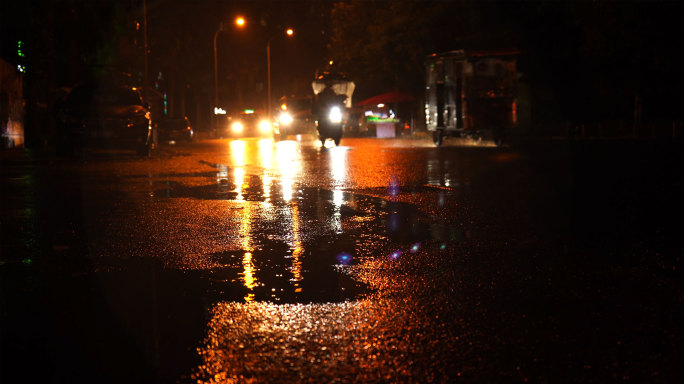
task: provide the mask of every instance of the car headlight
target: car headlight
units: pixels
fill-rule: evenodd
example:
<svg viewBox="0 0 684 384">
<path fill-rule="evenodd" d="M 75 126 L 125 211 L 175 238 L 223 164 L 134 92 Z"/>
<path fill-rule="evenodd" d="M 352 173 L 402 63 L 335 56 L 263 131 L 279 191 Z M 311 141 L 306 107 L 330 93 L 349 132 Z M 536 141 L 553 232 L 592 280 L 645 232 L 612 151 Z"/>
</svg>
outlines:
<svg viewBox="0 0 684 384">
<path fill-rule="evenodd" d="M 282 112 L 279 116 L 279 122 L 284 125 L 288 125 L 292 123 L 293 119 L 291 115 L 290 114 L 286 112 Z"/>
<path fill-rule="evenodd" d="M 336 106 L 332 107 L 329 113 L 329 118 L 330 122 L 335 123 L 341 123 L 342 119 L 342 113 L 340 108 Z"/>
<path fill-rule="evenodd" d="M 243 131 L 244 127 L 242 123 L 238 121 L 235 122 L 231 124 L 231 130 L 235 133 L 239 133 Z"/>
<path fill-rule="evenodd" d="M 264 133 L 272 131 L 271 130 L 271 125 L 267 120 L 263 120 L 259 122 L 258 126 L 260 131 Z"/>
</svg>

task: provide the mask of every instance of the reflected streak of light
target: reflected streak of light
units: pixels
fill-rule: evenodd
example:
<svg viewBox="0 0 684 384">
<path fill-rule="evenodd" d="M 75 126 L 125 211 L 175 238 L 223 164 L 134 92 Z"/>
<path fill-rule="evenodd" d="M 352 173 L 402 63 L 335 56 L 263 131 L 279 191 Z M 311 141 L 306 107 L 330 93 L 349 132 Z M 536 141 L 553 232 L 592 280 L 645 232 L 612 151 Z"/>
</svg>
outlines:
<svg viewBox="0 0 684 384">
<path fill-rule="evenodd" d="M 293 184 L 292 186 L 293 181 L 294 180 L 290 179 L 283 178 L 282 185 L 282 191 L 283 199 L 287 202 L 291 201 L 293 196 Z"/>
<path fill-rule="evenodd" d="M 258 284 L 258 281 L 256 275 L 256 268 L 253 262 L 252 255 L 253 248 L 251 242 L 252 219 L 253 213 L 252 206 L 249 202 L 245 202 L 243 207 L 239 229 L 239 233 L 242 248 L 245 252 L 242 262 L 243 270 L 242 275 L 242 279 L 245 287 L 252 291 Z M 245 301 L 250 301 L 254 299 L 254 295 L 251 291 L 245 298 Z"/>
<path fill-rule="evenodd" d="M 344 198 L 344 192 L 340 189 L 335 189 L 333 192 L 333 204 L 338 212 L 341 207 L 341 206 L 344 201 L 343 196 Z"/>
<path fill-rule="evenodd" d="M 282 196 L 284 201 L 289 202 L 293 199 L 296 171 L 302 167 L 301 160 L 297 156 L 297 143 L 292 141 L 280 141 L 276 147 L 276 163 L 281 176 Z M 292 219 L 292 233 L 293 243 L 290 245 L 293 247 L 292 256 L 293 258 L 291 270 L 293 276 L 291 281 L 298 282 L 302 280 L 302 263 L 301 258 L 304 251 L 300 237 L 301 231 L 300 225 L 299 208 L 295 203 L 291 203 L 290 208 Z M 297 292 L 301 291 L 301 288 L 296 288 Z"/>
<path fill-rule="evenodd" d="M 344 201 L 343 197 L 344 195 L 342 189 L 336 188 L 333 192 L 333 200 L 334 212 L 332 220 L 332 227 L 336 233 L 343 233 L 342 226 L 341 211 L 341 207 Z"/>
<path fill-rule="evenodd" d="M 255 268 L 252 259 L 252 252 L 245 252 L 242 262 L 243 266 L 243 273 L 242 277 L 245 287 L 251 290 L 257 286 L 257 280 L 254 274 Z M 254 300 L 254 294 L 251 292 L 246 295 L 244 299 L 248 302 Z"/>
<path fill-rule="evenodd" d="M 231 154 L 233 162 L 236 168 L 234 169 L 235 187 L 235 192 L 237 192 L 236 200 L 243 200 L 243 194 L 242 194 L 244 178 L 244 171 L 243 167 L 245 166 L 245 158 L 246 142 L 242 140 L 233 140 L 230 144 L 231 150 Z"/>
<path fill-rule="evenodd" d="M 252 252 L 245 252 L 242 262 L 244 270 L 243 275 L 244 286 L 251 290 L 257 286 L 256 279 L 254 275 L 255 270 L 252 258 Z"/>
<path fill-rule="evenodd" d="M 294 247 L 292 255 L 293 256 L 292 267 L 293 281 L 298 282 L 302 280 L 302 264 L 301 257 L 304 250 L 302 244 L 300 237 L 300 227 L 299 208 L 296 204 L 292 204 L 292 230 L 294 239 Z"/>
<path fill-rule="evenodd" d="M 399 196 L 401 190 L 399 178 L 397 175 L 393 175 L 390 177 L 390 181 L 388 189 L 388 195 L 394 197 Z"/>
<path fill-rule="evenodd" d="M 341 212 L 341 207 L 344 200 L 343 192 L 339 187 L 344 184 L 346 178 L 347 166 L 347 150 L 344 148 L 336 147 L 330 150 L 331 155 L 330 160 L 331 161 L 330 166 L 332 171 L 332 175 L 336 186 L 333 191 L 333 198 L 334 212 L 331 225 L 336 233 L 342 233 Z"/>
<path fill-rule="evenodd" d="M 274 179 L 267 174 L 265 172 L 262 178 L 263 192 L 264 199 L 266 203 L 271 203 L 270 188 L 273 180 Z"/>
<path fill-rule="evenodd" d="M 271 139 L 261 139 L 258 143 L 261 163 L 265 168 L 269 168 L 272 166 L 273 154 L 273 143 Z"/>
<path fill-rule="evenodd" d="M 227 182 L 228 176 L 228 168 L 225 164 L 220 164 L 219 167 L 219 171 L 217 174 L 217 183 L 222 183 Z"/>
<path fill-rule="evenodd" d="M 245 187 L 244 181 L 245 175 L 244 163 L 245 155 L 245 141 L 233 141 L 231 144 L 233 151 L 233 159 L 237 165 L 234 170 L 235 190 L 237 193 L 236 200 L 241 201 L 243 205 L 240 214 L 240 222 L 238 232 L 241 242 L 241 247 L 245 252 L 242 263 L 243 267 L 242 279 L 245 286 L 251 290 L 258 285 L 257 279 L 255 275 L 256 269 L 252 260 L 252 253 L 251 237 L 253 208 L 252 204 L 244 201 L 243 190 Z M 254 297 L 253 293 L 249 293 L 245 298 L 246 301 L 251 301 Z M 234 145 L 232 143 L 240 143 Z"/>
<path fill-rule="evenodd" d="M 246 251 L 253 251 L 250 240 L 252 225 L 252 207 L 250 203 L 246 203 L 241 211 L 242 213 L 240 221 L 239 234 L 240 238 L 242 239 L 241 244 L 242 248 Z"/>
<path fill-rule="evenodd" d="M 291 141 L 279 142 L 276 149 L 276 160 L 282 178 L 281 182 L 283 199 L 288 202 L 291 201 L 294 193 L 294 188 L 293 188 L 296 171 L 302 164 L 297 164 L 296 153 L 296 143 Z"/>
<path fill-rule="evenodd" d="M 245 172 L 243 168 L 239 167 L 234 169 L 235 191 L 236 192 L 237 192 L 236 200 L 244 200 L 243 194 L 244 182 L 244 174 Z"/>
<path fill-rule="evenodd" d="M 245 156 L 246 142 L 242 140 L 234 140 L 230 142 L 231 151 L 231 155 L 235 166 L 240 167 L 245 166 Z"/>
<path fill-rule="evenodd" d="M 427 183 L 430 185 L 434 185 L 446 187 L 458 187 L 462 184 L 459 180 L 459 174 L 457 164 L 453 164 L 449 161 L 442 161 L 435 159 L 427 161 L 426 172 L 427 170 Z"/>
<path fill-rule="evenodd" d="M 345 181 L 346 177 L 347 169 L 347 151 L 345 148 L 335 147 L 330 150 L 330 165 L 332 172 L 332 176 L 337 185 L 341 184 Z"/>
</svg>

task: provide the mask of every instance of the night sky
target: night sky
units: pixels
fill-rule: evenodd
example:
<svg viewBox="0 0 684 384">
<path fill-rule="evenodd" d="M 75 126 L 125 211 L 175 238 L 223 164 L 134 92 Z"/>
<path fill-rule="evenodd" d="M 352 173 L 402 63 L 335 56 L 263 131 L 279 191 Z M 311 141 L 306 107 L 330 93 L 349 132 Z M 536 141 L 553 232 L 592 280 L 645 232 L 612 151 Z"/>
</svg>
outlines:
<svg viewBox="0 0 684 384">
<path fill-rule="evenodd" d="M 344 54 L 350 56 L 345 70 L 357 84 L 356 100 L 395 89 L 408 91 L 420 98 L 422 91 L 421 57 L 427 53 L 454 49 L 491 48 L 498 44 L 521 49 L 518 67 L 541 101 L 549 94 L 554 105 L 543 106 L 544 112 L 555 115 L 555 121 L 581 122 L 631 118 L 636 93 L 642 95 L 646 118 L 682 119 L 682 3 L 677 1 L 633 2 L 497 2 L 445 1 L 441 2 L 379 1 L 356 2 L 359 16 L 343 20 L 351 29 L 358 28 L 360 39 L 368 39 L 371 31 L 419 32 L 418 44 L 387 38 L 384 49 L 398 58 L 380 60 L 375 52 L 329 51 L 328 46 L 334 33 L 331 21 L 332 1 L 289 1 L 147 0 L 150 85 L 172 96 L 172 110 L 198 118 L 211 108 L 214 90 L 213 37 L 222 22 L 225 28 L 217 37 L 220 103 L 238 108 L 264 106 L 266 97 L 266 46 L 271 36 L 272 96 L 308 93 L 316 70 L 324 68 L 330 58 Z M 49 109 L 65 90 L 92 76 L 127 76 L 131 82 L 142 84 L 143 0 L 99 1 L 69 0 L 2 1 L 0 16 L 0 53 L 5 62 L 26 67 L 24 94 L 27 100 L 27 115 L 36 115 L 36 104 Z M 390 25 L 405 5 L 417 9 L 406 24 Z M 361 63 L 380 64 L 387 66 L 374 69 L 393 81 L 370 77 Z M 232 22 L 239 15 L 245 16 L 248 25 L 240 30 Z M 295 37 L 275 36 L 289 26 L 295 29 Z M 24 57 L 17 56 L 17 42 L 22 40 Z M 416 59 L 411 63 L 402 62 L 411 53 Z M 445 10 L 430 15 L 428 8 Z M 379 43 L 375 37 L 365 43 Z M 401 67 L 405 72 L 390 74 Z"/>
</svg>

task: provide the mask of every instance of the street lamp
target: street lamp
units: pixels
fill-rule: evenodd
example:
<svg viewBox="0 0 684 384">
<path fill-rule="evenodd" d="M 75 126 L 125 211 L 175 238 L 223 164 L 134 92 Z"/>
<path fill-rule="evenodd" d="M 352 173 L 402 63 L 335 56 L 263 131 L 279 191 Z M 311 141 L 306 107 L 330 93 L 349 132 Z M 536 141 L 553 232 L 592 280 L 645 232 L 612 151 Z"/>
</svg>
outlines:
<svg viewBox="0 0 684 384">
<path fill-rule="evenodd" d="M 214 63 L 214 86 L 215 90 L 214 99 L 214 109 L 218 108 L 218 76 L 217 53 L 217 37 L 220 32 L 225 31 L 223 24 L 221 21 L 218 28 L 213 37 Z M 235 21 L 235 25 L 241 28 L 247 23 L 243 17 L 236 17 Z M 214 123 L 217 121 L 214 119 Z"/>
<path fill-rule="evenodd" d="M 268 107 L 268 118 L 272 123 L 272 118 L 271 95 L 271 70 L 270 49 L 270 45 L 272 40 L 276 37 L 281 35 L 281 32 L 280 32 L 270 37 L 267 43 L 267 73 L 268 95 L 267 105 Z M 290 28 L 285 31 L 287 36 L 293 36 L 294 30 Z"/>
</svg>

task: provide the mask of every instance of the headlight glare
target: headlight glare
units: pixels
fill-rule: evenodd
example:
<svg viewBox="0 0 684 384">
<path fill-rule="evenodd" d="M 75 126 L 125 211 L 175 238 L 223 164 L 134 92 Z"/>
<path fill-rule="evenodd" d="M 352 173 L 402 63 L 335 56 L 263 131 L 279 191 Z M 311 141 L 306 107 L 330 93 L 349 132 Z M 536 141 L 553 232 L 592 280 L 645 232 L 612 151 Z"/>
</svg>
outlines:
<svg viewBox="0 0 684 384">
<path fill-rule="evenodd" d="M 263 121 L 260 121 L 258 126 L 260 131 L 264 133 L 269 132 L 270 132 L 271 128 L 271 124 L 266 120 L 261 120 Z"/>
<path fill-rule="evenodd" d="M 337 107 L 332 107 L 329 114 L 329 118 L 330 122 L 335 123 L 341 123 L 342 119 L 342 113 L 340 108 L 336 106 Z"/>
<path fill-rule="evenodd" d="M 286 112 L 282 112 L 279 116 L 279 122 L 284 125 L 288 125 L 292 123 L 293 119 L 291 115 L 290 114 Z"/>
<path fill-rule="evenodd" d="M 231 128 L 233 132 L 238 133 L 242 132 L 244 127 L 242 123 L 238 121 L 237 121 L 233 123 L 232 122 Z"/>
</svg>

